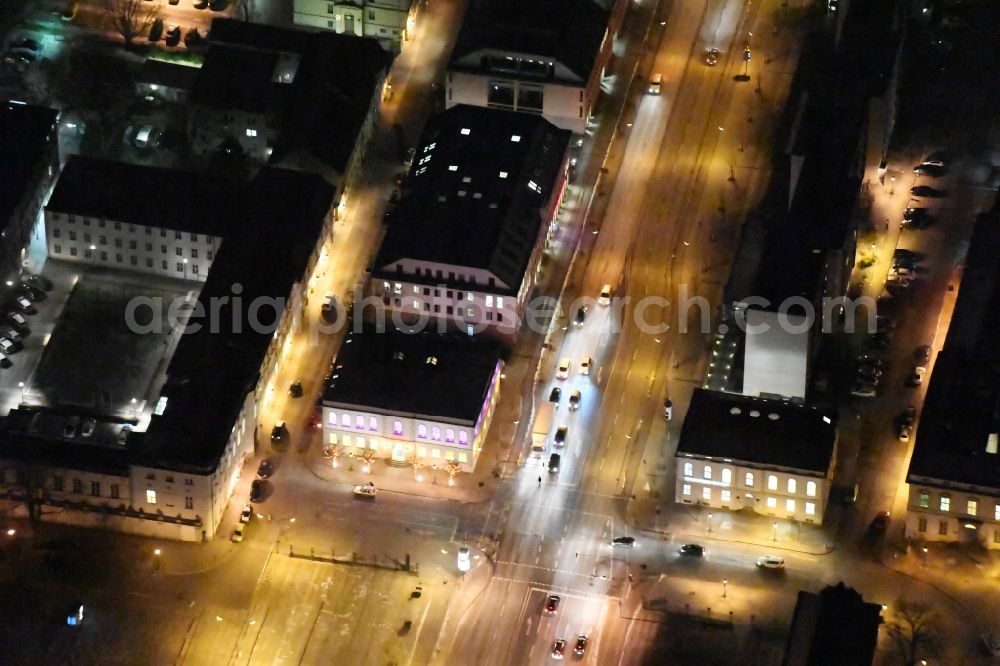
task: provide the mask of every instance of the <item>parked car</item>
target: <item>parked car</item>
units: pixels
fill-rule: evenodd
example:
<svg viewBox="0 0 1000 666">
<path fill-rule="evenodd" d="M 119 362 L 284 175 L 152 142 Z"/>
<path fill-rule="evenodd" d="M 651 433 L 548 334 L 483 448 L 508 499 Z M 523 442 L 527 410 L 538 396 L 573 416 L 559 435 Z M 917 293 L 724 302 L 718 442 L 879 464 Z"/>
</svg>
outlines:
<svg viewBox="0 0 1000 666">
<path fill-rule="evenodd" d="M 916 252 L 912 250 L 901 248 L 896 248 L 894 251 L 894 258 L 898 257 L 901 258 L 908 258 L 916 261 L 920 255 Z"/>
<path fill-rule="evenodd" d="M 581 393 L 579 390 L 575 390 L 570 394 L 569 401 L 569 408 L 571 411 L 575 411 L 580 408 L 581 400 Z"/>
<path fill-rule="evenodd" d="M 580 326 L 584 324 L 586 318 L 587 312 L 587 308 L 584 306 L 580 306 L 577 310 L 574 317 L 574 324 Z"/>
<path fill-rule="evenodd" d="M 663 75 L 659 73 L 654 73 L 651 78 L 647 90 L 649 94 L 654 95 L 660 95 L 662 85 Z"/>
<path fill-rule="evenodd" d="M 929 213 L 928 209 L 924 208 L 912 207 L 908 207 L 904 209 L 903 215 L 903 219 L 908 221 L 913 220 L 928 214 Z"/>
<path fill-rule="evenodd" d="M 891 521 L 890 514 L 888 511 L 882 511 L 876 515 L 871 524 L 873 530 L 879 533 L 884 533 L 887 529 Z"/>
<path fill-rule="evenodd" d="M 937 198 L 946 196 L 946 192 L 927 185 L 918 185 L 911 188 L 911 194 L 915 197 L 926 197 Z"/>
<path fill-rule="evenodd" d="M 468 572 L 471 567 L 470 549 L 467 547 L 460 547 L 457 556 L 457 567 L 460 572 Z"/>
<path fill-rule="evenodd" d="M 996 634 L 986 633 L 981 634 L 981 641 L 986 652 L 992 656 L 1000 656 L 1000 638 Z"/>
<path fill-rule="evenodd" d="M 612 546 L 633 547 L 635 544 L 635 538 L 630 536 L 620 536 L 612 539 Z"/>
<path fill-rule="evenodd" d="M 584 357 L 580 363 L 579 370 L 579 374 L 584 375 L 589 375 L 592 363 L 592 357 Z"/>
<path fill-rule="evenodd" d="M 555 640 L 551 652 L 551 658 L 556 660 L 560 660 L 564 659 L 564 654 L 565 648 L 567 643 L 565 639 L 559 639 Z"/>
<path fill-rule="evenodd" d="M 557 379 L 566 379 L 569 375 L 570 370 L 572 365 L 571 358 L 565 357 L 559 360 L 556 375 Z"/>
<path fill-rule="evenodd" d="M 96 418 L 89 417 L 83 421 L 80 433 L 82 437 L 87 438 L 91 437 L 95 431 L 96 425 Z"/>
<path fill-rule="evenodd" d="M 602 286 L 599 296 L 598 303 L 603 306 L 609 306 L 612 294 L 612 288 L 610 284 L 606 284 Z"/>
<path fill-rule="evenodd" d="M 549 397 L 549 401 L 553 403 L 559 403 L 561 396 L 561 387 L 553 387 L 550 393 Z"/>
<path fill-rule="evenodd" d="M 908 442 L 912 431 L 912 426 L 904 423 L 897 423 L 896 433 L 897 439 L 902 442 Z"/>
<path fill-rule="evenodd" d="M 133 425 L 126 423 L 121 425 L 118 435 L 118 444 L 124 446 L 127 442 L 128 437 L 132 431 Z"/>
<path fill-rule="evenodd" d="M 553 438 L 555 445 L 560 447 L 565 445 L 568 429 L 567 425 L 562 425 L 557 428 Z"/>
<path fill-rule="evenodd" d="M 918 365 L 925 366 L 929 363 L 931 356 L 931 350 L 930 345 L 921 345 L 914 351 L 914 358 Z"/>
<path fill-rule="evenodd" d="M 246 527 L 245 523 L 239 522 L 236 527 L 231 538 L 232 541 L 238 543 L 243 541 L 245 533 Z"/>
<path fill-rule="evenodd" d="M 4 353 L 0 352 L 0 368 L 10 368 L 13 364 L 12 362 Z"/>
<path fill-rule="evenodd" d="M 284 441 L 288 435 L 288 431 L 286 426 L 284 420 L 278 420 L 272 428 L 271 437 L 272 442 Z"/>
<path fill-rule="evenodd" d="M 301 381 L 297 380 L 291 383 L 289 389 L 288 393 L 289 397 L 296 398 L 302 397 L 303 393 L 303 389 Z"/>
<path fill-rule="evenodd" d="M 249 504 L 245 504 L 241 512 L 240 519 L 240 523 L 249 523 L 252 517 L 253 513 L 253 507 Z"/>
<path fill-rule="evenodd" d="M 933 178 L 937 178 L 946 174 L 946 168 L 941 163 L 937 162 L 934 163 L 926 162 L 913 167 L 913 172 L 919 175 L 927 176 Z"/>
<path fill-rule="evenodd" d="M 15 344 L 15 343 L 5 338 L 0 337 L 0 353 L 7 354 L 12 354 L 17 352 L 21 350 L 21 346 L 20 343 Z"/>
<path fill-rule="evenodd" d="M 23 313 L 32 315 L 37 313 L 37 309 L 32 305 L 31 301 L 26 298 L 20 296 L 15 299 L 15 304 L 18 309 Z"/>
<path fill-rule="evenodd" d="M 560 602 L 561 598 L 557 595 L 549 595 L 546 600 L 544 608 L 544 613 L 548 615 L 553 615 L 557 612 Z"/>
<path fill-rule="evenodd" d="M 353 494 L 357 497 L 365 499 L 374 499 L 377 493 L 377 489 L 371 481 L 367 484 L 353 486 Z"/>
<path fill-rule="evenodd" d="M 851 390 L 850 394 L 855 397 L 869 398 L 873 398 L 877 396 L 875 385 L 862 384 L 861 385 L 857 385 Z"/>
<path fill-rule="evenodd" d="M 27 321 L 24 316 L 16 312 L 9 312 L 7 315 L 6 320 L 10 325 L 16 329 L 23 335 L 27 335 L 30 329 L 27 325 Z"/>
<path fill-rule="evenodd" d="M 707 551 L 704 546 L 697 544 L 684 544 L 679 549 L 679 554 L 683 556 L 696 557 L 700 558 L 705 556 Z"/>
<path fill-rule="evenodd" d="M 14 327 L 8 325 L 0 326 L 0 336 L 5 338 L 16 344 L 22 342 L 22 337 Z"/>
<path fill-rule="evenodd" d="M 574 654 L 578 657 L 583 657 L 585 653 L 588 642 L 587 636 L 583 635 L 579 635 L 577 638 L 574 649 Z"/>
<path fill-rule="evenodd" d="M 255 503 L 260 502 L 263 498 L 264 488 L 263 481 L 255 479 L 251 484 L 250 501 Z"/>
<path fill-rule="evenodd" d="M 857 500 L 860 488 L 859 483 L 854 483 L 853 485 L 845 489 L 843 499 L 844 504 L 849 505 L 855 504 Z"/>
<path fill-rule="evenodd" d="M 774 555 L 766 555 L 757 559 L 756 563 L 759 568 L 768 569 L 785 569 L 785 562 L 782 557 Z"/>
<path fill-rule="evenodd" d="M 916 366 L 913 370 L 908 379 L 908 385 L 912 387 L 917 387 L 922 384 L 923 378 L 927 371 L 926 367 L 922 366 Z"/>
<path fill-rule="evenodd" d="M 273 473 L 273 466 L 269 459 L 265 459 L 260 462 L 257 472 L 257 477 L 261 479 L 266 479 L 270 477 Z"/>
<path fill-rule="evenodd" d="M 720 53 L 719 49 L 714 47 L 708 49 L 705 54 L 704 61 L 707 66 L 713 66 L 717 65 Z"/>
<path fill-rule="evenodd" d="M 70 415 L 67 419 L 63 429 L 63 436 L 66 438 L 71 438 L 75 437 L 78 428 L 80 424 L 80 417 L 76 415 Z"/>
<path fill-rule="evenodd" d="M 336 315 L 336 298 L 334 292 L 327 292 L 321 305 L 321 316 L 328 321 L 332 321 Z"/>
<path fill-rule="evenodd" d="M 36 40 L 28 38 L 18 38 L 10 44 L 10 48 L 25 49 L 32 51 L 37 51 L 40 47 L 39 43 Z"/>
</svg>

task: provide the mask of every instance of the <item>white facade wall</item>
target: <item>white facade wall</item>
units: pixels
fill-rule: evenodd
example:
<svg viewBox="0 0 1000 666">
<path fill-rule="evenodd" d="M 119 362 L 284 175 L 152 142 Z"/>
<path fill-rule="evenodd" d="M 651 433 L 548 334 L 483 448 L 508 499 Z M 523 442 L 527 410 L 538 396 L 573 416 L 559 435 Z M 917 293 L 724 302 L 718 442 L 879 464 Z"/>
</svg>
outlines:
<svg viewBox="0 0 1000 666">
<path fill-rule="evenodd" d="M 162 276 L 204 282 L 221 242 L 221 238 L 202 233 L 181 232 L 147 225 L 137 225 L 72 214 L 50 211 L 45 210 L 47 253 L 53 258 Z"/>
<path fill-rule="evenodd" d="M 476 331 L 494 327 L 505 333 L 515 333 L 520 326 L 520 304 L 516 298 L 486 292 L 440 286 L 433 287 L 415 283 L 379 280 L 372 278 L 373 293 L 380 298 L 390 312 L 398 312 L 406 321 L 423 316 L 449 323 L 463 331 L 470 326 Z"/>
<path fill-rule="evenodd" d="M 293 7 L 293 20 L 296 25 L 331 30 L 340 34 L 349 34 L 376 38 L 388 45 L 397 53 L 400 49 L 400 44 L 406 33 L 412 5 L 411 0 L 360 0 L 356 3 L 339 0 L 295 0 Z"/>
<path fill-rule="evenodd" d="M 924 541 L 977 543 L 987 549 L 1000 549 L 1000 496 L 995 488 L 990 492 L 969 487 L 944 488 L 921 484 L 908 484 L 909 492 L 905 525 L 905 536 L 910 539 Z"/>
<path fill-rule="evenodd" d="M 675 502 L 730 510 L 751 509 L 758 513 L 779 518 L 821 524 L 827 503 L 830 486 L 829 478 L 802 471 L 765 469 L 749 466 L 738 461 L 711 460 L 680 455 L 676 459 L 676 479 Z"/>
</svg>

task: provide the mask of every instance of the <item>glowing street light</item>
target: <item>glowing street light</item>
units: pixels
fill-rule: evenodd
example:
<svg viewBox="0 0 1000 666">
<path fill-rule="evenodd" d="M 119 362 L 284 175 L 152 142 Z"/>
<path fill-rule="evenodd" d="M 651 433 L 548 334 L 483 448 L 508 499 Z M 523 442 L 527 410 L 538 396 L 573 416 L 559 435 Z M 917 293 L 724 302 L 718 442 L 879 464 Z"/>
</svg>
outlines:
<svg viewBox="0 0 1000 666">
<path fill-rule="evenodd" d="M 727 598 L 727 590 L 728 578 L 723 578 L 722 582 L 723 584 L 723 598 Z"/>
<path fill-rule="evenodd" d="M 777 532 L 778 524 L 777 522 L 773 522 L 773 541 L 776 542 L 777 538 Z"/>
<path fill-rule="evenodd" d="M 708 514 L 708 532 L 711 533 L 712 531 L 712 521 L 713 515 L 710 511 Z"/>
</svg>

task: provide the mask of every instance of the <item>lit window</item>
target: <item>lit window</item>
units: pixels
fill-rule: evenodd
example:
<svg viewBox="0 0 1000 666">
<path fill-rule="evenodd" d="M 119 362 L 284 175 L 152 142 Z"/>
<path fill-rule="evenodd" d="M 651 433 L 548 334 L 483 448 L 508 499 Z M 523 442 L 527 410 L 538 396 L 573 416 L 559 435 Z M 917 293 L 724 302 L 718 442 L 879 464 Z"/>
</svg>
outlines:
<svg viewBox="0 0 1000 666">
<path fill-rule="evenodd" d="M 683 472 L 685 477 L 689 477 L 693 476 L 693 464 L 689 462 L 684 463 Z"/>
<path fill-rule="evenodd" d="M 721 479 L 723 483 L 727 484 L 731 483 L 732 472 L 729 468 L 724 468 L 721 473 Z"/>
<path fill-rule="evenodd" d="M 350 428 L 350 415 L 346 413 L 341 415 L 341 426 L 346 428 Z"/>
<path fill-rule="evenodd" d="M 415 309 L 419 309 L 420 307 L 420 303 L 418 299 L 413 299 L 413 308 Z"/>
<path fill-rule="evenodd" d="M 332 445 L 334 445 L 338 444 L 338 434 L 336 433 L 330 432 L 332 433 L 329 433 L 328 443 Z"/>
<path fill-rule="evenodd" d="M 499 310 L 503 308 L 503 298 L 501 297 L 497 297 L 496 300 L 496 306 Z"/>
<path fill-rule="evenodd" d="M 772 508 L 770 509 L 776 508 L 776 498 L 772 497 L 767 497 L 766 502 L 767 508 Z"/>
<path fill-rule="evenodd" d="M 795 511 L 795 505 L 796 503 L 794 499 L 790 499 L 786 500 L 786 511 L 791 513 Z"/>
<path fill-rule="evenodd" d="M 797 481 L 793 478 L 789 478 L 787 485 L 788 489 L 788 493 L 792 494 L 796 492 L 797 488 Z"/>
<path fill-rule="evenodd" d="M 356 415 L 355 420 L 355 428 L 363 430 L 365 426 L 365 422 L 364 417 L 360 415 Z"/>
<path fill-rule="evenodd" d="M 950 511 L 950 496 L 942 495 L 940 499 L 939 507 L 941 511 L 946 512 Z"/>
<path fill-rule="evenodd" d="M 377 431 L 378 429 L 378 425 L 376 417 L 372 416 L 373 417 L 369 417 L 369 430 L 372 431 Z"/>
<path fill-rule="evenodd" d="M 976 499 L 971 498 L 967 500 L 967 515 L 974 516 L 977 514 L 978 503 Z"/>
<path fill-rule="evenodd" d="M 417 455 L 422 458 L 427 456 L 427 451 L 426 447 L 422 446 L 417 447 Z"/>
<path fill-rule="evenodd" d="M 778 481 L 776 475 L 768 475 L 767 486 L 768 490 L 777 490 L 778 485 Z"/>
<path fill-rule="evenodd" d="M 454 459 L 454 452 L 450 450 L 445 450 L 445 459 L 449 461 L 453 461 Z"/>
<path fill-rule="evenodd" d="M 328 414 L 328 421 L 329 425 L 333 426 L 337 426 L 337 416 L 335 412 L 331 411 Z"/>
<path fill-rule="evenodd" d="M 519 143 L 521 139 L 520 135 L 511 135 L 511 141 L 515 143 Z"/>
<path fill-rule="evenodd" d="M 805 504 L 805 514 L 810 516 L 815 515 L 815 503 L 806 501 Z"/>
<path fill-rule="evenodd" d="M 727 490 L 722 490 L 721 493 L 721 498 L 722 502 L 730 502 L 731 500 L 731 491 Z"/>
<path fill-rule="evenodd" d="M 436 448 L 432 448 L 431 451 L 431 457 L 435 459 L 439 459 L 441 457 L 440 454 L 440 450 Z"/>
<path fill-rule="evenodd" d="M 403 436 L 403 426 L 401 421 L 396 420 L 393 424 L 393 434 L 397 436 Z"/>
<path fill-rule="evenodd" d="M 417 427 L 417 437 L 421 439 L 427 439 L 427 426 L 424 424 L 419 424 Z"/>
<path fill-rule="evenodd" d="M 473 301 L 474 299 L 474 294 L 471 292 L 467 292 L 466 296 L 466 300 L 469 301 Z"/>
<path fill-rule="evenodd" d="M 817 484 L 813 481 L 808 481 L 806 487 L 806 492 L 807 496 L 811 497 L 815 497 L 817 490 Z"/>
<path fill-rule="evenodd" d="M 995 504 L 994 520 L 996 521 L 1000 521 L 1000 503 Z"/>
<path fill-rule="evenodd" d="M 918 501 L 918 506 L 922 508 L 929 508 L 929 493 L 925 491 L 919 492 Z"/>
<path fill-rule="evenodd" d="M 927 519 L 921 516 L 918 520 L 918 524 L 917 528 L 919 532 L 926 532 L 927 528 Z"/>
<path fill-rule="evenodd" d="M 256 137 L 257 135 L 257 130 L 248 128 L 247 130 L 246 128 L 246 136 L 249 137 Z"/>
<path fill-rule="evenodd" d="M 455 443 L 455 431 L 451 428 L 447 428 L 445 431 L 445 441 L 449 443 Z"/>
<path fill-rule="evenodd" d="M 691 494 L 691 485 L 689 484 L 683 484 L 682 487 L 682 494 L 685 496 L 690 496 Z"/>
<path fill-rule="evenodd" d="M 707 465 L 703 467 L 703 478 L 707 480 L 711 480 L 712 478 L 712 473 L 711 466 Z"/>
<path fill-rule="evenodd" d="M 456 165 L 449 165 L 448 170 L 452 172 L 454 172 L 458 170 L 458 166 Z"/>
<path fill-rule="evenodd" d="M 469 128 L 462 128 L 460 132 L 463 135 L 470 135 L 471 131 Z"/>
<path fill-rule="evenodd" d="M 504 171 L 500 171 L 499 173 L 499 177 L 502 179 L 506 179 L 508 176 L 508 172 Z"/>
<path fill-rule="evenodd" d="M 156 504 L 156 491 L 151 489 L 147 489 L 146 494 L 146 500 L 148 504 Z"/>
<path fill-rule="evenodd" d="M 441 441 L 441 429 L 437 426 L 432 426 L 432 434 L 431 439 L 434 441 Z"/>
<path fill-rule="evenodd" d="M 486 295 L 485 298 L 485 307 L 489 307 L 488 308 L 493 306 L 493 296 L 491 295 Z"/>
<path fill-rule="evenodd" d="M 754 474 L 748 471 L 745 475 L 745 487 L 753 487 L 754 483 Z"/>
<path fill-rule="evenodd" d="M 468 445 L 468 432 L 463 430 L 458 432 L 458 443 L 461 445 Z"/>
<path fill-rule="evenodd" d="M 419 294 L 420 292 L 420 287 L 417 285 L 413 285 L 413 293 L 415 294 Z"/>
<path fill-rule="evenodd" d="M 710 487 L 705 487 L 704 486 L 702 496 L 703 494 L 703 499 L 707 501 L 711 500 L 712 490 Z"/>
<path fill-rule="evenodd" d="M 468 458 L 467 453 L 466 454 L 463 450 L 462 452 L 458 452 L 457 457 L 458 455 L 458 461 L 461 463 L 466 463 L 468 462 Z"/>
</svg>

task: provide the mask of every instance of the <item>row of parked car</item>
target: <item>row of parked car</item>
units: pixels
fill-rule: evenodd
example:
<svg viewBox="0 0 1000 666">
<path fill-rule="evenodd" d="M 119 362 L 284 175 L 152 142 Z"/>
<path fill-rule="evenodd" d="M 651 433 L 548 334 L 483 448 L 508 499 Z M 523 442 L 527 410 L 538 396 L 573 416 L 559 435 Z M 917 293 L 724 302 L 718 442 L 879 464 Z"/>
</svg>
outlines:
<svg viewBox="0 0 1000 666">
<path fill-rule="evenodd" d="M 37 310 L 33 303 L 47 299 L 47 290 L 51 290 L 53 285 L 48 279 L 38 275 L 25 275 L 13 293 L 7 312 L 0 326 L 0 367 L 9 367 L 13 364 L 8 357 L 12 354 L 19 352 L 23 347 L 23 340 L 31 333 L 26 316 L 36 314 Z"/>
</svg>

